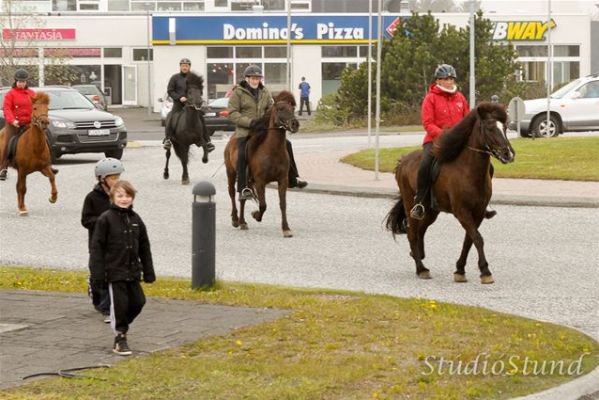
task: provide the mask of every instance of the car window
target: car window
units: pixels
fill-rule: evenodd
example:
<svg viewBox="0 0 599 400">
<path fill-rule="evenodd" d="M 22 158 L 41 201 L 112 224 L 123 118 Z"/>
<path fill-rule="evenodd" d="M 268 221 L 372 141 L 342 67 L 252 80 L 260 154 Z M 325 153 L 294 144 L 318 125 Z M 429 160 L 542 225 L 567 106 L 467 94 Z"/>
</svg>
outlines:
<svg viewBox="0 0 599 400">
<path fill-rule="evenodd" d="M 582 80 L 578 79 L 569 83 L 552 93 L 551 97 L 554 98 L 560 99 L 570 92 L 573 88 L 577 87 L 581 82 L 581 81 Z"/>
<path fill-rule="evenodd" d="M 63 90 L 59 91 L 48 91 L 50 98 L 49 110 L 68 109 L 91 109 L 95 108 L 91 102 L 87 98 L 77 91 L 73 90 Z"/>
<path fill-rule="evenodd" d="M 99 89 L 97 87 L 93 86 L 74 86 L 74 88 L 84 95 L 99 95 L 100 93 Z"/>
<path fill-rule="evenodd" d="M 599 98 L 599 81 L 593 81 L 595 82 L 590 82 L 583 86 L 579 89 L 582 98 Z"/>
<path fill-rule="evenodd" d="M 209 101 L 208 105 L 214 107 L 221 107 L 225 108 L 228 107 L 229 98 L 227 97 L 223 98 L 220 98 Z"/>
</svg>

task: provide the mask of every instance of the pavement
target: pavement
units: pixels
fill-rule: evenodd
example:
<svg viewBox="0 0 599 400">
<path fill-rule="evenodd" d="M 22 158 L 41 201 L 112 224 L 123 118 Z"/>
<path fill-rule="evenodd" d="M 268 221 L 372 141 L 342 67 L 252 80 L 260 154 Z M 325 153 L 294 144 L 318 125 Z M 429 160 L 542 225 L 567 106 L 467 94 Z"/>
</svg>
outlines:
<svg viewBox="0 0 599 400">
<path fill-rule="evenodd" d="M 22 379 L 29 375 L 87 366 L 111 365 L 123 358 L 111 353 L 113 335 L 108 325 L 104 324 L 100 315 L 91 308 L 88 298 L 84 295 L 26 291 L 0 290 L 0 389 L 26 383 L 35 378 Z M 284 315 L 286 311 L 208 305 L 185 301 L 174 301 L 149 298 L 145 309 L 133 324 L 130 333 L 130 345 L 138 356 L 162 350 L 207 336 L 224 334 L 242 326 L 262 323 Z M 340 157 L 360 149 L 356 148 L 339 151 L 297 152 L 296 157 L 303 177 L 310 183 L 305 192 L 371 197 L 393 197 L 398 195 L 393 174 L 364 171 L 339 162 Z M 599 182 L 585 182 L 506 179 L 494 179 L 492 204 L 562 207 L 599 208 Z M 534 395 L 521 398 L 526 400 L 573 399 L 586 400 L 599 399 L 599 368 L 593 372 L 559 387 Z M 135 122 L 126 120 L 133 131 L 144 132 L 145 127 L 157 123 L 156 115 L 149 115 Z M 131 147 L 161 145 L 155 140 L 138 140 L 131 143 Z M 349 132 L 355 135 L 364 134 L 359 132 Z"/>
</svg>

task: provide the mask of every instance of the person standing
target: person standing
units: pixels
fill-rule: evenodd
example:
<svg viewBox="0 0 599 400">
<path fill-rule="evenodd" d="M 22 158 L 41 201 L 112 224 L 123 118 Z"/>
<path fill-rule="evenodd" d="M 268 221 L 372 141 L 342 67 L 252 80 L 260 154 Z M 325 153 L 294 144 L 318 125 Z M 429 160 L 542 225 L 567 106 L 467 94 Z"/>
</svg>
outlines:
<svg viewBox="0 0 599 400">
<path fill-rule="evenodd" d="M 82 210 L 81 223 L 88 231 L 88 251 L 90 255 L 88 266 L 90 271 L 89 286 L 89 291 L 93 306 L 100 313 L 105 316 L 104 322 L 110 322 L 110 299 L 107 287 L 104 280 L 98 282 L 93 279 L 95 267 L 91 259 L 92 240 L 96 223 L 101 214 L 110 208 L 110 191 L 112 186 L 120 179 L 120 175 L 124 172 L 124 167 L 120 160 L 112 158 L 106 158 L 97 162 L 94 172 L 97 182 L 92 191 L 89 192 L 85 198 Z"/>
<path fill-rule="evenodd" d="M 92 278 L 98 282 L 107 282 L 111 304 L 111 325 L 115 334 L 113 349 L 114 353 L 124 356 L 132 354 L 127 341 L 127 335 L 130 325 L 141 312 L 146 302 L 140 279 L 147 283 L 152 283 L 156 280 L 147 230 L 145 225 L 140 216 L 132 209 L 136 191 L 132 184 L 127 181 L 120 180 L 115 182 L 110 191 L 112 205 L 97 220 L 92 239 L 91 258 L 94 269 Z"/>
<path fill-rule="evenodd" d="M 307 112 L 310 117 L 311 114 L 309 97 L 310 95 L 310 84 L 307 82 L 305 77 L 301 77 L 301 83 L 299 84 L 300 96 L 300 105 L 299 114 L 301 117 L 303 110 L 304 103 L 306 106 Z"/>
</svg>

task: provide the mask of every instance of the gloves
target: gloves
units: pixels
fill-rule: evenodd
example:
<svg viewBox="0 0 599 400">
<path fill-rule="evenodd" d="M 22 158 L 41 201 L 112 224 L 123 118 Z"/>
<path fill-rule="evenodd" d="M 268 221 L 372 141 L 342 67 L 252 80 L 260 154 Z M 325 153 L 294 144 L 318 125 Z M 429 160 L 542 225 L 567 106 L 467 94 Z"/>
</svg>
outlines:
<svg viewBox="0 0 599 400">
<path fill-rule="evenodd" d="M 143 277 L 143 281 L 146 283 L 152 283 L 156 281 L 156 279 L 155 275 L 151 274 L 153 275 L 148 274 L 144 274 Z"/>
<path fill-rule="evenodd" d="M 259 131 L 264 129 L 264 126 L 263 119 L 259 118 L 261 119 L 253 119 L 250 123 L 249 128 L 254 131 Z"/>
</svg>

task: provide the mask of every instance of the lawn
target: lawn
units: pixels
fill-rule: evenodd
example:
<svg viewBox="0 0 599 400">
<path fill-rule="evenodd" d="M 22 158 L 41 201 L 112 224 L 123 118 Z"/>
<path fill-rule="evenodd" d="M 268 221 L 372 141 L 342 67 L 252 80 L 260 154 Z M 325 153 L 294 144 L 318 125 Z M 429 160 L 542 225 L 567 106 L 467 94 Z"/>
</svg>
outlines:
<svg viewBox="0 0 599 400">
<path fill-rule="evenodd" d="M 515 163 L 504 165 L 494 158 L 495 176 L 502 178 L 523 178 L 573 180 L 586 181 L 599 181 L 599 137 L 562 137 L 547 139 L 515 139 L 511 141 L 516 153 Z M 379 153 L 380 161 L 380 172 L 393 172 L 400 156 L 420 148 L 420 146 L 413 147 L 381 149 Z M 343 157 L 341 161 L 363 169 L 374 170 L 374 150 L 369 149 Z"/>
<path fill-rule="evenodd" d="M 226 335 L 202 339 L 178 348 L 146 356 L 124 360 L 105 370 L 90 370 L 83 379 L 52 378 L 0 393 L 1 399 L 278 399 L 487 399 L 506 399 L 551 387 L 574 378 L 556 370 L 552 373 L 534 373 L 530 363 L 561 362 L 567 366 L 582 358 L 581 371 L 586 374 L 599 364 L 599 344 L 578 331 L 551 324 L 508 315 L 480 308 L 441 303 L 421 298 L 407 299 L 353 292 L 301 289 L 221 282 L 213 290 L 195 291 L 190 289 L 188 280 L 159 278 L 156 284 L 145 286 L 147 296 L 196 301 L 204 303 L 287 309 L 292 311 L 287 316 L 265 324 L 238 329 Z M 0 266 L 0 289 L 25 289 L 84 293 L 86 289 L 86 273 Z M 456 368 L 460 361 L 472 369 L 460 368 L 461 374 L 449 374 L 448 361 Z"/>
</svg>

